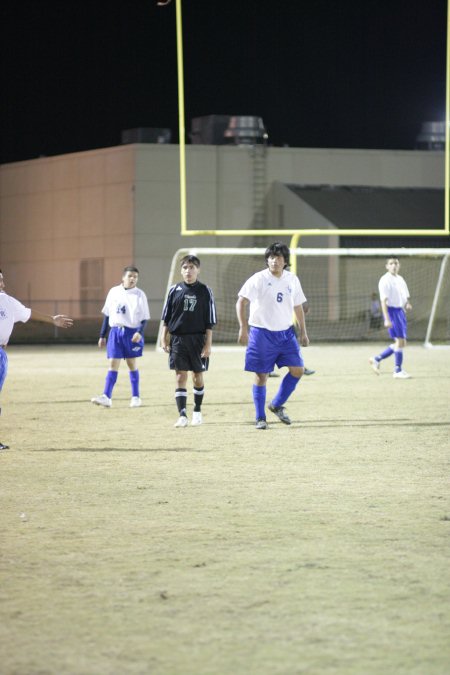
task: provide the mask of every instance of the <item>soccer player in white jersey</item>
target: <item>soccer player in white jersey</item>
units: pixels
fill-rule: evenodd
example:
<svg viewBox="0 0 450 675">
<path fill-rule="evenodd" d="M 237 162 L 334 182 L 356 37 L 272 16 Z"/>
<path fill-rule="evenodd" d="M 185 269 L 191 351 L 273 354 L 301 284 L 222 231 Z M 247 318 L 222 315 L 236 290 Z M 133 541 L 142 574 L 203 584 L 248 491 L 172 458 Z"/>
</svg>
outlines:
<svg viewBox="0 0 450 675">
<path fill-rule="evenodd" d="M 410 296 L 407 285 L 403 277 L 399 275 L 400 263 L 397 256 L 393 255 L 386 259 L 386 266 L 387 272 L 379 279 L 379 292 L 382 312 L 384 320 L 384 325 L 388 330 L 389 335 L 395 342 L 378 355 L 370 357 L 369 361 L 374 372 L 380 375 L 380 362 L 394 354 L 394 368 L 393 377 L 397 379 L 407 379 L 411 376 L 402 368 L 403 360 L 403 351 L 406 346 L 407 328 L 406 310 L 412 310 L 409 300 Z"/>
<path fill-rule="evenodd" d="M 3 275 L 0 269 L 0 391 L 1 391 L 6 378 L 8 367 L 8 360 L 6 352 L 6 347 L 16 322 L 27 322 L 29 319 L 52 324 L 56 326 L 66 328 L 73 325 L 73 320 L 65 315 L 59 315 L 51 316 L 26 307 L 16 299 L 4 292 L 5 286 Z M 8 446 L 0 442 L 0 450 L 8 449 Z"/>
<path fill-rule="evenodd" d="M 136 359 L 142 356 L 144 345 L 144 330 L 150 315 L 146 293 L 137 287 L 139 272 L 135 266 L 128 266 L 123 269 L 122 284 L 112 287 L 108 293 L 102 312 L 104 317 L 98 342 L 99 349 L 105 347 L 108 328 L 110 329 L 107 344 L 107 357 L 109 361 L 109 369 L 106 377 L 103 395 L 91 399 L 92 403 L 105 407 L 112 407 L 112 393 L 118 377 L 118 373 L 121 360 L 125 359 L 128 365 L 131 388 L 130 408 L 142 406 L 139 387 L 139 371 L 137 366 Z"/>
<path fill-rule="evenodd" d="M 236 310 L 240 328 L 238 342 L 247 346 L 245 360 L 245 370 L 255 373 L 255 381 L 252 390 L 256 416 L 256 429 L 267 429 L 265 408 L 266 396 L 266 381 L 276 364 L 279 368 L 287 366 L 288 372 L 281 381 L 278 391 L 268 407 L 282 422 L 289 425 L 291 421 L 284 408 L 284 404 L 295 389 L 304 372 L 304 363 L 298 340 L 304 348 L 310 343 L 306 330 L 304 311 L 302 305 L 307 301 L 297 276 L 287 270 L 289 265 L 290 253 L 287 245 L 275 241 L 265 252 L 266 269 L 255 274 L 248 279 L 239 291 Z M 299 330 L 299 338 L 297 339 L 293 323 L 293 314 L 295 314 Z M 250 304 L 249 316 L 247 319 L 247 308 Z"/>
</svg>

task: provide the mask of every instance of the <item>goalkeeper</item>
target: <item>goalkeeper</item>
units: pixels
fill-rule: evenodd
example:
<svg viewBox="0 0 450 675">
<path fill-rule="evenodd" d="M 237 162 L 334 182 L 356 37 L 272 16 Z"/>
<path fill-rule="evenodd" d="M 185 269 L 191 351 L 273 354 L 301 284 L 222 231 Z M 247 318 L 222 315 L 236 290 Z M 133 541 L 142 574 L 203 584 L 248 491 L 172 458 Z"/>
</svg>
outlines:
<svg viewBox="0 0 450 675">
<path fill-rule="evenodd" d="M 309 342 L 306 330 L 304 311 L 302 306 L 306 299 L 298 277 L 286 269 L 289 265 L 290 256 L 289 247 L 279 242 L 275 242 L 265 250 L 266 269 L 255 274 L 248 279 L 239 291 L 236 310 L 240 328 L 238 342 L 247 346 L 245 361 L 245 370 L 256 373 L 252 392 L 255 408 L 257 429 L 267 429 L 265 409 L 267 379 L 276 364 L 279 368 L 286 366 L 289 370 L 282 380 L 278 391 L 268 407 L 283 423 L 289 425 L 291 421 L 284 408 L 284 404 L 295 389 L 304 372 L 304 363 L 292 320 L 293 313 L 295 313 L 299 328 L 299 339 L 302 346 L 307 347 Z M 249 318 L 247 320 L 247 308 L 250 304 Z"/>
<path fill-rule="evenodd" d="M 178 428 L 188 427 L 187 406 L 187 391 L 188 371 L 192 372 L 194 402 L 191 425 L 197 426 L 202 424 L 202 416 L 201 407 L 204 395 L 204 374 L 208 369 L 212 343 L 213 328 L 217 321 L 214 297 L 210 288 L 198 280 L 200 269 L 200 261 L 196 255 L 185 255 L 180 262 L 182 281 L 171 286 L 162 312 L 163 328 L 161 339 L 161 347 L 169 356 L 169 368 L 175 371 L 176 385 L 175 396 L 179 417 L 174 426 Z"/>
</svg>

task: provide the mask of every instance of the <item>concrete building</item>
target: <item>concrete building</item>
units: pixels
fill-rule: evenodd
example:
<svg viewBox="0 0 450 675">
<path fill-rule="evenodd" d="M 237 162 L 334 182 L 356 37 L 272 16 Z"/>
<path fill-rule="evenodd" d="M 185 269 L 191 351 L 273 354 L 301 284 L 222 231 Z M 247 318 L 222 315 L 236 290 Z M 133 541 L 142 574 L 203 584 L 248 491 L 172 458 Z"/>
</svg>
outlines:
<svg viewBox="0 0 450 675">
<path fill-rule="evenodd" d="M 90 324 L 97 326 L 101 307 L 107 290 L 120 281 L 122 267 L 133 262 L 141 271 L 140 284 L 148 294 L 152 318 L 148 331 L 149 337 L 155 337 L 166 288 L 170 263 L 175 250 L 187 246 L 264 246 L 273 238 L 229 236 L 180 237 L 179 147 L 171 144 L 133 144 L 97 150 L 7 164 L 0 167 L 0 263 L 5 273 L 9 292 L 27 304 L 48 312 L 65 311 L 78 319 L 79 330 L 89 331 Z M 191 145 L 186 148 L 187 176 L 187 220 L 189 229 L 228 230 L 334 227 L 332 215 L 322 212 L 317 201 L 302 197 L 301 189 L 338 188 L 380 188 L 420 190 L 437 198 L 443 209 L 434 209 L 430 227 L 443 227 L 444 199 L 444 153 L 440 151 L 380 151 L 285 148 L 246 145 L 234 146 Z M 302 246 L 328 246 L 328 238 L 302 240 Z M 339 240 L 334 236 L 332 246 Z"/>
</svg>

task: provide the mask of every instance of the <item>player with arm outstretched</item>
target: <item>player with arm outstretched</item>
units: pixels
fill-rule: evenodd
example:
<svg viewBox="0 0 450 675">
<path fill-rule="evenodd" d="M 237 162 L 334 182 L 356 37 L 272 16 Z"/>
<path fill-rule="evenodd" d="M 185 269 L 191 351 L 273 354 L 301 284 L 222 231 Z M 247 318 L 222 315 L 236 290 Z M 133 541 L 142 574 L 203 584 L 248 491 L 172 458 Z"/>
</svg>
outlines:
<svg viewBox="0 0 450 675">
<path fill-rule="evenodd" d="M 107 357 L 110 363 L 105 382 L 103 394 L 90 400 L 94 404 L 108 408 L 112 406 L 112 392 L 117 381 L 119 368 L 121 360 L 125 359 L 128 365 L 131 388 L 131 398 L 129 407 L 136 408 L 142 405 L 139 384 L 140 376 L 136 359 L 142 356 L 144 345 L 144 330 L 150 315 L 146 293 L 137 287 L 139 271 L 135 266 L 128 266 L 123 269 L 122 283 L 109 290 L 102 312 L 104 317 L 100 332 L 98 343 L 99 348 L 103 348 L 107 344 Z M 107 342 L 105 337 L 110 328 Z"/>
<path fill-rule="evenodd" d="M 31 319 L 37 321 L 52 324 L 59 327 L 67 328 L 73 325 L 73 320 L 65 315 L 57 315 L 53 316 L 45 314 L 33 309 L 26 307 L 16 299 L 4 292 L 5 286 L 3 275 L 0 269 L 0 391 L 1 391 L 6 378 L 8 367 L 8 360 L 6 352 L 6 347 L 16 322 L 26 322 Z M 8 446 L 0 442 L 0 450 L 8 449 Z"/>
<path fill-rule="evenodd" d="M 304 372 L 304 364 L 298 339 L 305 348 L 309 344 L 302 305 L 306 300 L 298 277 L 287 270 L 290 258 L 290 253 L 287 245 L 275 241 L 265 252 L 266 269 L 255 274 L 247 280 L 239 291 L 236 309 L 239 325 L 238 342 L 247 346 L 245 361 L 245 370 L 255 373 L 255 382 L 252 390 L 256 416 L 256 429 L 267 429 L 265 409 L 266 395 L 266 382 L 275 365 L 279 367 L 288 366 L 288 372 L 281 381 L 278 391 L 268 407 L 284 424 L 292 424 L 285 410 L 284 404 L 295 389 Z M 293 323 L 293 314 L 295 314 L 299 330 L 299 338 L 297 338 Z M 247 306 L 250 305 L 249 317 L 247 319 Z"/>
<path fill-rule="evenodd" d="M 174 426 L 181 429 L 188 425 L 187 408 L 187 388 L 188 372 L 192 371 L 194 406 L 191 423 L 194 427 L 202 424 L 202 415 L 201 408 L 204 396 L 204 373 L 208 370 L 212 344 L 213 328 L 217 321 L 214 297 L 210 288 L 198 280 L 200 269 L 200 261 L 196 255 L 186 255 L 180 261 L 182 281 L 173 285 L 169 290 L 162 314 L 163 328 L 161 339 L 161 348 L 169 354 L 169 368 L 175 370 L 176 382 L 175 396 L 179 417 Z"/>
<path fill-rule="evenodd" d="M 376 375 L 380 374 L 380 362 L 394 354 L 394 367 L 393 378 L 398 379 L 409 379 L 410 375 L 402 368 L 403 360 L 403 351 L 406 346 L 407 332 L 407 323 L 406 312 L 412 309 L 409 299 L 410 295 L 407 285 L 403 277 L 399 275 L 400 263 L 397 255 L 393 255 L 386 259 L 386 266 L 387 272 L 379 279 L 379 289 L 381 308 L 384 320 L 384 325 L 388 330 L 389 335 L 395 342 L 378 355 L 369 358 L 369 362 Z"/>
</svg>

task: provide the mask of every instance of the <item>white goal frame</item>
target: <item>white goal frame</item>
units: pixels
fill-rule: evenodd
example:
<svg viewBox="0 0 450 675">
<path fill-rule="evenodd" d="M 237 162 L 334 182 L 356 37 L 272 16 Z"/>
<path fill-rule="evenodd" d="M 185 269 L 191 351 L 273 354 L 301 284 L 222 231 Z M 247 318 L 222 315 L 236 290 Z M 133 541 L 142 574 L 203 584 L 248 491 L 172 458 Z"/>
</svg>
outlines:
<svg viewBox="0 0 450 675">
<path fill-rule="evenodd" d="M 295 248 L 290 250 L 291 256 L 291 271 L 297 273 L 297 258 L 313 256 L 352 256 L 365 257 L 382 256 L 387 257 L 395 252 L 401 259 L 416 256 L 442 258 L 440 268 L 429 317 L 423 346 L 427 348 L 450 348 L 450 345 L 434 345 L 431 339 L 438 306 L 442 298 L 444 280 L 450 256 L 450 249 L 444 248 L 405 248 L 394 251 L 390 248 Z M 263 266 L 265 248 L 201 247 L 192 247 L 178 249 L 172 258 L 165 298 L 167 297 L 170 287 L 180 279 L 179 272 L 176 268 L 181 257 L 191 254 L 198 256 L 201 260 L 204 255 L 250 256 L 261 256 L 261 270 Z M 161 321 L 159 327 L 156 345 L 157 351 L 162 351 L 160 344 L 163 326 Z"/>
</svg>

